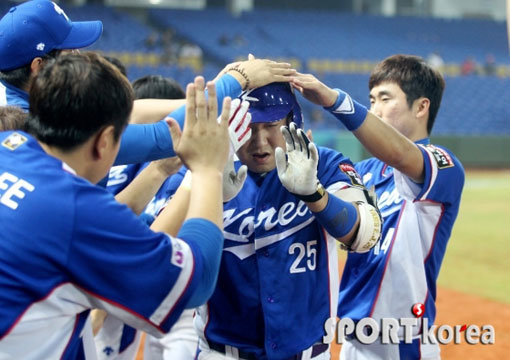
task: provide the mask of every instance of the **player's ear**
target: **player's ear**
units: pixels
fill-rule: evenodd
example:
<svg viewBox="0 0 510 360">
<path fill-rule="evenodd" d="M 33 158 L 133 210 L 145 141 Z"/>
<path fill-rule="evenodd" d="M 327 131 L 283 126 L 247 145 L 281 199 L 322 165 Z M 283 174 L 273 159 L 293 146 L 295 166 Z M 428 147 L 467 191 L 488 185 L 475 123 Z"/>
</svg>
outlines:
<svg viewBox="0 0 510 360">
<path fill-rule="evenodd" d="M 113 125 L 110 125 L 103 128 L 96 133 L 93 148 L 93 156 L 95 160 L 99 160 L 104 158 L 111 152 L 115 150 L 116 142 L 114 134 L 115 130 Z"/>
<path fill-rule="evenodd" d="M 428 120 L 428 115 L 430 107 L 430 100 L 425 97 L 421 97 L 414 101 L 415 113 L 417 118 L 427 118 Z"/>
<path fill-rule="evenodd" d="M 34 76 L 38 74 L 38 73 L 41 69 L 43 64 L 43 59 L 40 57 L 35 57 L 30 64 L 30 66 L 31 72 Z"/>
</svg>

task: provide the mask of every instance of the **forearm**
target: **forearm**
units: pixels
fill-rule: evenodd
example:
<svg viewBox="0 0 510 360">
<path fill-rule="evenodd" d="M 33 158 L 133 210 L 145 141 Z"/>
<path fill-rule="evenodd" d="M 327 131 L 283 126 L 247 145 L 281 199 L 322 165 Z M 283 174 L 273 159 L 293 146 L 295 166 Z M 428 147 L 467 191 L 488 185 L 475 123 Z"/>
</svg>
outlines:
<svg viewBox="0 0 510 360">
<path fill-rule="evenodd" d="M 124 189 L 115 196 L 117 201 L 126 205 L 136 214 L 139 215 L 154 196 L 166 179 L 168 175 L 159 170 L 155 164 L 151 163 L 136 176 L 132 182 Z"/>
<path fill-rule="evenodd" d="M 374 114 L 369 111 L 365 120 L 357 130 L 353 131 L 353 133 L 368 151 L 374 156 L 418 182 L 423 181 L 423 157 L 422 153 L 414 143 L 399 132 L 390 125 L 385 123 Z"/>
<path fill-rule="evenodd" d="M 140 99 L 134 101 L 133 111 L 132 111 L 129 122 L 133 124 L 142 124 L 153 123 L 165 118 L 165 116 L 179 108 L 185 104 L 185 99 Z"/>
<path fill-rule="evenodd" d="M 359 216 L 357 206 L 353 203 L 339 199 L 336 195 L 330 194 L 326 191 L 325 195 L 319 200 L 315 202 L 305 202 L 316 218 L 318 222 L 322 225 L 329 234 L 347 246 L 350 245 L 356 233 L 359 226 Z"/>
<path fill-rule="evenodd" d="M 338 89 L 328 91 L 328 98 L 337 94 L 336 100 L 332 106 L 325 108 L 330 112 L 350 130 L 370 153 L 382 161 L 402 172 L 416 181 L 421 181 L 423 178 L 423 160 L 422 153 L 412 141 L 407 138 L 394 128 L 384 122 L 374 114 L 368 111 L 366 107 L 358 103 L 347 94 Z M 346 112 L 338 110 L 349 107 L 345 105 L 351 103 L 352 107 L 351 111 Z"/>
<path fill-rule="evenodd" d="M 155 231 L 163 231 L 172 236 L 177 236 L 177 235 L 183 224 L 189 208 L 190 194 L 190 187 L 184 184 L 181 184 L 170 201 L 166 205 L 162 212 L 158 215 L 151 226 L 151 229 Z"/>
<path fill-rule="evenodd" d="M 120 140 L 121 142 L 119 152 L 115 160 L 114 165 L 122 165 L 140 163 L 161 159 L 163 158 L 175 156 L 175 152 L 173 148 L 173 144 L 167 123 L 163 120 L 153 124 L 132 124 L 128 125 Z"/>
</svg>

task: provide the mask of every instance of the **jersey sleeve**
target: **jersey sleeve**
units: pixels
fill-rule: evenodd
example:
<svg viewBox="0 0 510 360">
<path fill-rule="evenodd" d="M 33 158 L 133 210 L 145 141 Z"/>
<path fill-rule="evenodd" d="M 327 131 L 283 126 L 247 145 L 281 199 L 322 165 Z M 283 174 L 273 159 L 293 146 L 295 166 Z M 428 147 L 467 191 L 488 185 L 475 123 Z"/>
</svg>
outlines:
<svg viewBox="0 0 510 360">
<path fill-rule="evenodd" d="M 427 145 L 417 144 L 423 156 L 424 166 L 424 180 L 422 184 L 417 183 L 394 168 L 395 184 L 397 189 L 403 198 L 414 201 L 430 201 L 449 204 L 458 202 L 464 184 L 465 174 L 461 163 L 450 151 L 445 148 L 434 145 Z"/>
<path fill-rule="evenodd" d="M 176 155 L 173 146 L 168 125 L 164 119 L 160 121 L 152 124 L 129 124 L 121 137 L 121 141 L 119 151 L 114 163 L 114 165 L 121 165 L 142 163 L 174 156 Z M 182 130 L 182 123 L 180 123 L 181 127 Z"/>
<path fill-rule="evenodd" d="M 202 276 L 201 271 L 202 265 L 196 261 L 190 246 L 185 242 L 162 233 L 154 233 L 145 225 L 126 207 L 116 202 L 111 195 L 102 189 L 96 187 L 84 186 L 77 192 L 74 219 L 74 228 L 68 253 L 67 266 L 73 283 L 87 295 L 92 305 L 103 309 L 132 326 L 155 334 L 167 332 L 180 315 L 196 288 L 198 281 Z"/>
<path fill-rule="evenodd" d="M 232 76 L 228 74 L 224 74 L 215 82 L 216 88 L 216 92 L 218 107 L 218 114 L 221 114 L 222 108 L 223 100 L 226 96 L 230 96 L 233 99 L 237 97 L 241 94 L 242 90 L 240 85 L 238 81 Z M 170 117 L 174 118 L 180 125 L 182 130 L 185 116 L 185 104 L 168 115 Z"/>
<path fill-rule="evenodd" d="M 115 195 L 123 190 L 131 183 L 138 173 L 142 167 L 140 164 L 133 164 L 131 165 L 123 165 L 113 166 L 110 170 L 108 176 L 108 180 L 106 185 L 106 189 L 110 192 Z"/>
<path fill-rule="evenodd" d="M 318 147 L 319 153 L 318 177 L 320 182 L 328 191 L 333 193 L 339 190 L 350 187 L 356 187 L 360 189 L 364 189 L 363 183 L 360 176 L 354 167 L 353 163 L 341 153 L 326 148 Z"/>
</svg>

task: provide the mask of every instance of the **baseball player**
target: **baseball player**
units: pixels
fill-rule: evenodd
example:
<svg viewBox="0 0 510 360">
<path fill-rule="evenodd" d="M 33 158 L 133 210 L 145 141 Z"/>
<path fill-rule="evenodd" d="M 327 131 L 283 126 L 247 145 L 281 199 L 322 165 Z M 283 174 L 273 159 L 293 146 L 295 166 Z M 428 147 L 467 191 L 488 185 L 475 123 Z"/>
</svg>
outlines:
<svg viewBox="0 0 510 360">
<path fill-rule="evenodd" d="M 12 7 L 0 21 L 0 94 L 0 106 L 5 105 L 19 106 L 28 112 L 29 105 L 28 92 L 31 80 L 40 70 L 48 60 L 68 51 L 89 46 L 98 40 L 104 27 L 100 21 L 72 22 L 63 10 L 54 2 L 46 0 L 34 0 Z M 114 164 L 119 165 L 141 163 L 175 155 L 169 130 L 166 122 L 162 120 L 152 124 L 137 124 L 128 126 L 122 137 L 120 150 Z M 235 66 L 228 66 L 216 82 L 218 105 L 220 109 L 224 96 L 238 97 L 243 88 L 260 86 L 275 81 L 288 81 L 288 75 L 294 74 L 289 64 L 272 62 L 258 59 L 239 63 Z M 149 111 L 152 117 L 162 119 L 169 112 L 168 108 L 175 109 L 175 103 L 153 103 L 160 100 L 146 100 L 149 104 L 137 101 L 133 112 Z M 184 120 L 184 105 L 172 115 L 182 127 Z"/>
<path fill-rule="evenodd" d="M 170 360 L 175 359 L 186 360 L 195 358 L 198 341 L 198 336 L 193 325 L 193 309 L 187 309 L 182 314 L 169 333 L 161 338 L 156 338 L 147 334 L 145 338 L 144 359 L 166 359 Z M 236 196 L 247 176 L 247 167 L 243 166 L 236 172 L 233 166 L 233 158 L 235 151 L 241 147 L 251 137 L 251 131 L 249 127 L 251 117 L 248 111 L 249 103 L 235 98 L 231 103 L 229 125 L 229 134 L 231 145 L 231 149 L 229 153 L 229 160 L 223 171 L 223 202 L 227 201 Z M 106 360 L 130 360 L 135 358 L 137 353 L 141 336 L 139 331 L 130 327 L 112 316 L 108 316 L 96 323 L 103 322 L 94 339 L 98 352 L 98 358 Z M 144 211 L 140 218 L 150 226 L 177 187 L 186 187 L 190 179 L 189 172 L 184 166 L 178 175 L 168 177 Z M 150 191 L 149 187 L 145 187 L 145 192 L 154 193 Z M 147 194 L 141 194 L 137 197 L 145 198 Z M 135 181 L 143 174 L 139 173 L 135 179 Z M 119 202 L 119 196 L 122 192 L 115 196 Z M 176 213 L 174 220 L 179 217 Z M 135 185 L 133 181 L 129 186 Z"/>
<path fill-rule="evenodd" d="M 406 343 L 382 345 L 380 339 L 371 345 L 362 344 L 353 336 L 342 346 L 341 359 L 439 359 L 439 345 L 421 344 L 419 335 L 422 319 L 427 319 L 429 327 L 433 325 L 435 317 L 436 280 L 458 210 L 464 181 L 464 170 L 458 159 L 446 148 L 430 144 L 429 135 L 439 108 L 444 87 L 443 77 L 418 56 L 394 55 L 379 63 L 372 72 L 369 81 L 371 107 L 369 111 L 343 91 L 329 88 L 311 75 L 299 74 L 293 83 L 309 100 L 325 107 L 345 125 L 375 157 L 355 164 L 355 168 L 362 176 L 366 187 L 374 187 L 379 200 L 378 205 L 384 220 L 382 239 L 369 251 L 363 254 L 349 253 L 343 274 L 340 291 L 338 313 L 341 318 L 352 318 L 355 322 L 370 316 L 380 322 L 380 318 L 415 318 L 411 310 L 418 303 L 418 316 L 422 316 L 413 331 L 415 339 L 411 345 Z M 399 328 L 399 335 L 402 340 L 403 329 Z"/>
<path fill-rule="evenodd" d="M 380 218 L 350 161 L 338 152 L 324 148 L 318 148 L 308 140 L 301 129 L 303 121 L 300 107 L 288 84 L 274 83 L 244 93 L 241 97 L 250 104 L 252 137 L 237 151 L 238 160 L 233 166 L 240 173 L 242 164 L 248 168 L 246 181 L 231 184 L 233 188 L 241 188 L 239 193 L 229 201 L 225 202 L 223 215 L 225 243 L 216 290 L 208 303 L 199 308 L 195 317 L 195 326 L 200 335 L 198 359 L 329 359 L 329 344 L 322 344 L 327 319 L 336 316 L 338 287 L 337 246 L 338 240 L 352 251 L 365 252 L 378 240 L 381 227 Z"/>
<path fill-rule="evenodd" d="M 159 336 L 168 331 L 185 308 L 193 308 L 204 303 L 214 289 L 223 242 L 221 230 L 222 172 L 228 157 L 228 111 L 222 111 L 221 122 L 217 121 L 217 106 L 214 84 L 208 82 L 209 100 L 205 99 L 203 78 L 197 77 L 194 84 L 188 84 L 186 122 L 181 136 L 177 122 L 171 122 L 176 151 L 194 176 L 189 194 L 174 201 L 159 216 L 150 229 L 138 220 L 128 208 L 115 201 L 110 193 L 94 184 L 106 175 L 118 151 L 120 134 L 125 127 L 132 107 L 133 91 L 127 79 L 107 61 L 93 53 L 79 55 L 65 55 L 48 64 L 39 74 L 31 87 L 30 117 L 27 122 L 28 132 L 2 132 L 0 136 L 0 303 L 0 357 L 12 359 L 69 359 L 82 358 L 84 353 L 95 354 L 81 339 L 91 307 L 103 309 L 132 326 Z M 166 234 L 176 231 L 172 213 L 186 213 L 185 221 L 176 238 Z M 226 98 L 224 105 L 229 110 L 230 102 Z M 99 86 L 108 96 L 97 92 Z"/>
</svg>

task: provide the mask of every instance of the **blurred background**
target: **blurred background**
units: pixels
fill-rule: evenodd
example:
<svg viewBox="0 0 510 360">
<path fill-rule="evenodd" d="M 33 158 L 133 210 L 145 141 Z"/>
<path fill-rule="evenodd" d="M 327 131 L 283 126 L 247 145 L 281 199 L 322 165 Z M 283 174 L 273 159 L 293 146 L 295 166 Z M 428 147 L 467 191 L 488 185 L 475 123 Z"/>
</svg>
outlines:
<svg viewBox="0 0 510 360">
<path fill-rule="evenodd" d="M 104 32 L 101 38 L 92 48 L 119 59 L 125 64 L 130 81 L 149 73 L 175 78 L 183 87 L 198 73 L 211 80 L 227 63 L 246 58 L 251 51 L 255 56 L 288 61 L 300 71 L 313 73 L 328 85 L 344 89 L 360 102 L 368 105 L 368 76 L 375 63 L 396 52 L 422 56 L 445 75 L 447 86 L 433 132 L 433 140 L 448 147 L 458 155 L 467 167 L 510 167 L 510 60 L 506 28 L 506 4 L 503 0 L 186 0 L 62 0 L 57 2 L 73 20 L 103 20 Z M 306 127 L 313 129 L 317 143 L 340 149 L 356 161 L 368 156 L 359 144 L 332 116 L 303 100 L 301 104 L 305 113 Z M 4 14 L 16 1 L 2 0 L 0 10 Z"/>
</svg>

